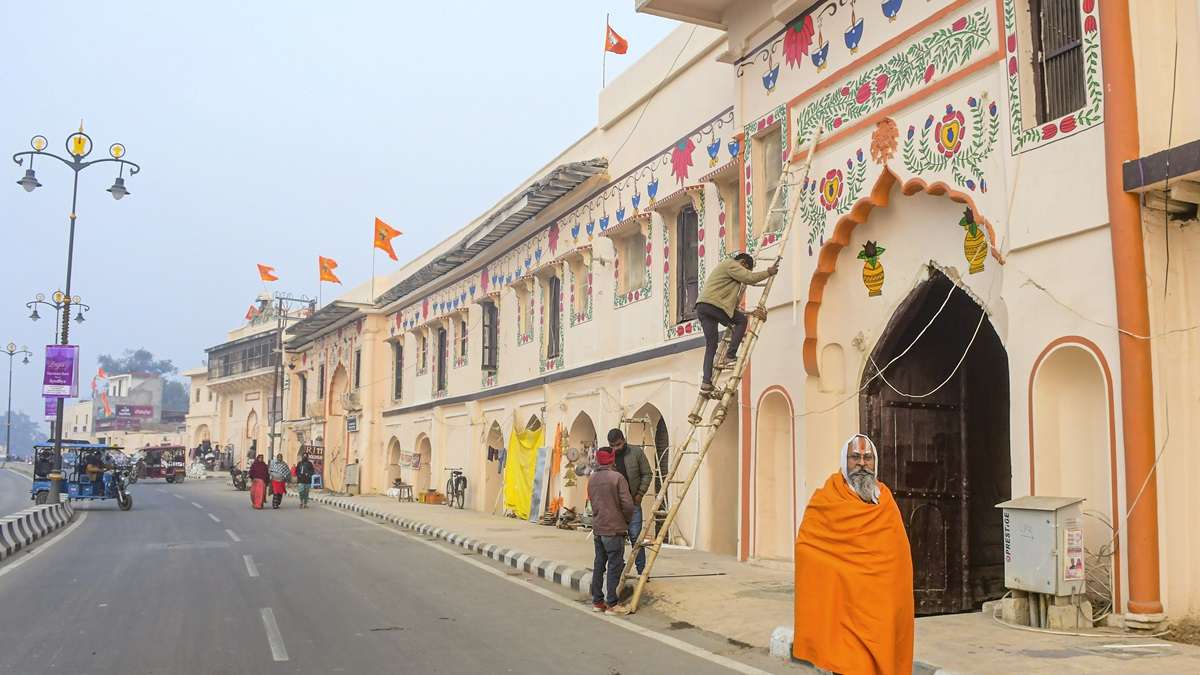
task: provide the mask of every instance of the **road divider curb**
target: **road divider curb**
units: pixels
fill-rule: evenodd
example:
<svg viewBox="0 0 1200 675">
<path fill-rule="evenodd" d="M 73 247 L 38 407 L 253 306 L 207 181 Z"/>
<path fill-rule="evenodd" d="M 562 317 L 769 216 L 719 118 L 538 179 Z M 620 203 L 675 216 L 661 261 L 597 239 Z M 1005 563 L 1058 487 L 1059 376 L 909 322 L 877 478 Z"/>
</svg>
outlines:
<svg viewBox="0 0 1200 675">
<path fill-rule="evenodd" d="M 592 571 L 578 569 L 557 561 L 538 558 L 520 551 L 491 544 L 468 536 L 385 512 L 342 498 L 327 495 L 311 494 L 309 500 L 365 516 L 374 517 L 415 533 L 440 539 L 493 560 L 580 593 L 590 593 Z"/>
<path fill-rule="evenodd" d="M 69 502 L 60 504 L 34 506 L 6 517 L 0 518 L 0 561 L 5 560 L 40 539 L 65 526 L 73 520 L 74 510 Z"/>
</svg>

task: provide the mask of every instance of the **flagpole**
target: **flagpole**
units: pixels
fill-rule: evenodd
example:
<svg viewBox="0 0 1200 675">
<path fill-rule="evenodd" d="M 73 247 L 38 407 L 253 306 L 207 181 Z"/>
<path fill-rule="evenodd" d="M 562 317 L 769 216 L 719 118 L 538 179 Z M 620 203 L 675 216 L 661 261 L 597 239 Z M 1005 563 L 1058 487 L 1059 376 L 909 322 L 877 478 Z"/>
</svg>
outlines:
<svg viewBox="0 0 1200 675">
<path fill-rule="evenodd" d="M 604 41 L 604 46 L 602 58 L 602 91 L 606 84 L 606 61 L 608 50 L 608 35 L 610 24 L 610 14 L 606 12 L 606 27 Z"/>
<path fill-rule="evenodd" d="M 375 265 L 377 256 L 374 252 L 375 248 L 373 247 L 372 257 L 371 278 L 371 295 L 370 302 L 374 304 L 375 296 Z"/>
</svg>

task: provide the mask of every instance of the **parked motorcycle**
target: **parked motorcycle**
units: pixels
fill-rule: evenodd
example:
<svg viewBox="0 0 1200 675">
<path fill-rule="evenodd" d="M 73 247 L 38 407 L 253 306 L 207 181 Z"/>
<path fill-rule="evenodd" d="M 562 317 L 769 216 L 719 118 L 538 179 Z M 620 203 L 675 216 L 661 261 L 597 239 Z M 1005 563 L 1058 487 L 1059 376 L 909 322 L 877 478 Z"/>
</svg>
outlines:
<svg viewBox="0 0 1200 675">
<path fill-rule="evenodd" d="M 234 488 L 239 491 L 244 491 L 248 489 L 248 474 L 235 466 L 229 470 Z"/>
</svg>

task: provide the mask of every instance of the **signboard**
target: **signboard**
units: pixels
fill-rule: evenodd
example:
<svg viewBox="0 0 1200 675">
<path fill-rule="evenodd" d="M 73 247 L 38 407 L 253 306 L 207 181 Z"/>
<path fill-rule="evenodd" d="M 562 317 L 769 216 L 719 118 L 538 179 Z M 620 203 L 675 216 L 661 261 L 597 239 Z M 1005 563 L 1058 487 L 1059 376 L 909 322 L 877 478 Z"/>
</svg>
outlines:
<svg viewBox="0 0 1200 675">
<path fill-rule="evenodd" d="M 48 396 L 44 398 L 44 415 L 46 419 L 55 419 L 57 412 L 57 401 L 60 400 L 56 397 L 50 397 Z"/>
<path fill-rule="evenodd" d="M 142 421 L 138 418 L 117 418 L 103 418 L 95 420 L 95 431 L 126 430 L 140 430 Z"/>
<path fill-rule="evenodd" d="M 46 349 L 43 385 L 43 395 L 52 397 L 73 398 L 78 396 L 78 386 L 79 348 L 75 345 L 48 345 Z"/>
<path fill-rule="evenodd" d="M 346 417 L 347 432 L 358 432 L 358 416 L 354 415 Z"/>
<path fill-rule="evenodd" d="M 1065 531 L 1065 564 L 1063 572 L 1064 581 L 1076 581 L 1085 579 L 1085 573 L 1083 539 L 1083 529 L 1076 527 L 1067 527 Z"/>
<path fill-rule="evenodd" d="M 119 418 L 154 418 L 154 409 L 152 405 L 135 405 L 119 404 L 115 406 L 115 416 Z"/>
</svg>

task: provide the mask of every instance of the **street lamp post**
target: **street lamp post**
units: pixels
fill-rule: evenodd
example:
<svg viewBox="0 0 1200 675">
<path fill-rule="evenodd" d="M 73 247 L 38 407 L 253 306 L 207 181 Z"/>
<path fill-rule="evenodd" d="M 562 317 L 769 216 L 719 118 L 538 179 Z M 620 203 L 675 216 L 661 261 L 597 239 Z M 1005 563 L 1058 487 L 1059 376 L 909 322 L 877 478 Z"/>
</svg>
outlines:
<svg viewBox="0 0 1200 675">
<path fill-rule="evenodd" d="M 91 307 L 83 303 L 78 295 L 68 299 L 62 291 L 56 291 L 52 294 L 50 302 L 46 300 L 46 296 L 42 293 L 37 293 L 34 300 L 26 303 L 26 307 L 32 310 L 29 318 L 33 321 L 37 321 L 41 318 L 37 310 L 38 304 L 53 308 L 55 312 L 55 341 L 59 341 L 59 330 L 62 323 L 61 318 L 61 312 L 69 306 L 77 307 L 77 313 L 74 318 L 75 322 L 80 324 L 85 321 L 84 312 L 90 312 Z"/>
<path fill-rule="evenodd" d="M 29 364 L 29 357 L 34 354 L 25 346 L 18 347 L 11 341 L 1 353 L 7 354 L 10 360 L 9 364 L 8 383 L 8 398 L 6 420 L 6 434 L 5 451 L 3 463 L 7 463 L 11 450 L 11 424 L 12 408 L 11 404 L 12 390 L 12 385 L 13 357 L 20 353 L 24 355 L 22 363 Z"/>
<path fill-rule="evenodd" d="M 283 389 L 284 376 L 282 369 L 285 356 L 284 332 L 288 326 L 291 310 L 297 303 L 311 312 L 315 309 L 314 301 L 306 295 L 294 296 L 285 293 L 277 292 L 273 295 L 276 302 L 275 306 L 279 342 L 271 348 L 274 357 L 272 395 L 268 417 L 269 429 L 269 447 L 270 457 L 274 458 L 276 450 L 276 438 L 282 435 L 282 431 L 275 430 L 277 423 L 281 425 L 287 419 L 284 414 L 285 400 Z"/>
<path fill-rule="evenodd" d="M 96 164 L 112 162 L 119 165 L 119 174 L 108 191 L 116 201 L 129 194 L 124 181 L 124 170 L 128 166 L 131 176 L 140 172 L 140 166 L 124 159 L 125 147 L 118 142 L 109 146 L 109 157 L 86 161 L 93 149 L 92 138 L 83 132 L 82 122 L 79 131 L 68 136 L 65 143 L 70 159 L 45 151 L 48 143 L 43 135 L 34 136 L 31 140 L 32 151 L 17 152 L 13 156 L 13 161 L 19 166 L 23 166 L 25 156 L 29 156 L 30 162 L 23 177 L 16 182 L 28 193 L 41 186 L 36 176 L 33 166 L 35 158 L 44 156 L 56 159 L 73 171 L 72 205 L 69 215 L 69 232 L 66 277 L 61 310 L 61 328 L 58 343 L 62 345 L 68 344 L 71 297 L 71 288 L 79 174 L 83 170 Z M 61 461 L 63 409 L 63 398 L 59 397 L 56 402 L 54 452 L 53 467 L 49 473 L 50 485 L 47 503 L 58 503 L 61 489 Z"/>
</svg>

